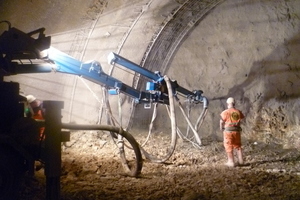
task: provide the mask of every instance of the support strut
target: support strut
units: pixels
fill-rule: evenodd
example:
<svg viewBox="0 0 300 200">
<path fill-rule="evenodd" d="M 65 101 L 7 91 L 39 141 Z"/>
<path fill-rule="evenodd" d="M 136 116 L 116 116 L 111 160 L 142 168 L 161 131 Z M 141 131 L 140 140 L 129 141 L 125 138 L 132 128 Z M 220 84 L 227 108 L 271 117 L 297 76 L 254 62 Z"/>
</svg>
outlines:
<svg viewBox="0 0 300 200">
<path fill-rule="evenodd" d="M 45 120 L 45 165 L 46 187 L 46 200 L 60 200 L 60 187 L 61 165 L 61 110 L 63 107 L 63 102 L 57 101 L 43 101 L 43 105 L 46 111 Z"/>
</svg>

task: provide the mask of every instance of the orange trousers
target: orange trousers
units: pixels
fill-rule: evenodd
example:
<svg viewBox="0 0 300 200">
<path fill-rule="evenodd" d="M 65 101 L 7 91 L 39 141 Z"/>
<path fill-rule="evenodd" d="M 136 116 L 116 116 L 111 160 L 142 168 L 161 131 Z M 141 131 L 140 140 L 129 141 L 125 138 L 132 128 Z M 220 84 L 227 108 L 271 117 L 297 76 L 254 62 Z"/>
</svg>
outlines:
<svg viewBox="0 0 300 200">
<path fill-rule="evenodd" d="M 230 153 L 234 150 L 232 149 L 240 149 L 241 147 L 241 133 L 238 131 L 224 131 L 223 133 L 224 141 L 225 152 Z"/>
</svg>

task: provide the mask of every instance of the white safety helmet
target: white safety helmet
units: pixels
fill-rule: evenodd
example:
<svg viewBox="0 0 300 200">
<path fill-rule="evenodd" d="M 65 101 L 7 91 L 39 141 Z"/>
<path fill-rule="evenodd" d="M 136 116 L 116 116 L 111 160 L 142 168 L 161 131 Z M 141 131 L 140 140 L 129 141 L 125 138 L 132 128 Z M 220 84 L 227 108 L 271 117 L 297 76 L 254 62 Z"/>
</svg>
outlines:
<svg viewBox="0 0 300 200">
<path fill-rule="evenodd" d="M 37 98 L 32 95 L 27 95 L 26 98 L 27 98 L 27 102 L 30 103 L 31 103 L 36 100 L 36 99 Z"/>
<path fill-rule="evenodd" d="M 233 97 L 229 97 L 226 102 L 228 104 L 234 104 L 235 103 L 235 99 Z"/>
</svg>

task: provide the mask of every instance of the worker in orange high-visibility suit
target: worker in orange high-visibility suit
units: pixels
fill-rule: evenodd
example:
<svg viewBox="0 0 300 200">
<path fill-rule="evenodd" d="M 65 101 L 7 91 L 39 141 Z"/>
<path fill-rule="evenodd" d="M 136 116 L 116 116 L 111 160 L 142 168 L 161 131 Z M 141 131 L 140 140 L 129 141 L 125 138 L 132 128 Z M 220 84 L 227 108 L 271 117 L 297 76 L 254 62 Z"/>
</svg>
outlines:
<svg viewBox="0 0 300 200">
<path fill-rule="evenodd" d="M 44 114 L 42 106 L 42 101 L 38 100 L 32 95 L 26 95 L 28 106 L 29 111 L 26 111 L 27 118 L 28 117 L 30 117 L 38 121 L 39 120 L 44 120 Z M 40 131 L 39 136 L 41 144 L 43 143 L 45 139 L 45 135 L 44 133 L 45 127 L 40 127 Z M 44 168 L 44 163 L 41 161 L 35 161 L 35 170 L 38 171 L 43 168 Z M 38 152 L 39 155 L 36 156 L 40 157 L 41 152 Z"/>
<path fill-rule="evenodd" d="M 29 117 L 31 117 L 36 120 L 44 120 L 44 114 L 42 106 L 42 102 L 41 101 L 36 99 L 37 98 L 32 95 L 26 95 L 27 101 L 30 106 L 30 112 Z M 44 127 L 41 127 L 40 130 L 40 137 L 42 141 L 44 138 Z"/>
<path fill-rule="evenodd" d="M 235 108 L 235 102 L 234 98 L 231 97 L 226 100 L 227 105 L 227 109 L 223 111 L 220 115 L 221 115 L 220 124 L 220 130 L 223 131 L 224 142 L 224 146 L 226 151 L 228 160 L 226 164 L 226 165 L 230 167 L 235 167 L 234 156 L 233 152 L 235 148 L 237 150 L 238 160 L 239 165 L 243 165 L 243 157 L 241 145 L 241 134 L 242 128 L 241 130 L 240 123 L 243 118 L 244 118 L 244 114 L 239 110 Z"/>
</svg>

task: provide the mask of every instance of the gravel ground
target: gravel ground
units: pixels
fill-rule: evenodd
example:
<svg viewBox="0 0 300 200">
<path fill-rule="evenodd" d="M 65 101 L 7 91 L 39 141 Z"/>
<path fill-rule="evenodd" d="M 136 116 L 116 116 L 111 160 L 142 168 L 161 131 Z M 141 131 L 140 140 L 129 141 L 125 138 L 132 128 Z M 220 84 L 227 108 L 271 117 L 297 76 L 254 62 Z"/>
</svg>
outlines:
<svg viewBox="0 0 300 200">
<path fill-rule="evenodd" d="M 82 139 L 82 133 L 78 133 L 73 143 L 67 148 L 63 147 L 63 161 L 61 181 L 61 199 L 67 200 L 124 199 L 148 200 L 157 199 L 187 200 L 206 199 L 239 199 L 248 200 L 263 199 L 267 200 L 300 199 L 300 152 L 296 149 L 283 149 L 281 145 L 272 142 L 266 143 L 257 143 L 248 141 L 243 145 L 245 161 L 245 166 L 229 168 L 224 165 L 226 158 L 222 142 L 209 139 L 203 139 L 203 145 L 200 149 L 195 147 L 190 143 L 179 139 L 175 151 L 169 160 L 163 164 L 154 163 L 145 161 L 143 167 L 141 176 L 137 178 L 124 176 L 116 148 L 114 144 L 106 134 L 92 133 L 88 138 Z M 22 199 L 45 199 L 45 178 L 43 169 L 36 173 L 35 177 L 25 177 L 22 193 Z M 164 143 L 168 138 L 161 135 L 155 141 L 154 147 L 150 144 L 148 151 Z M 136 140 L 143 139 L 143 137 L 136 135 Z"/>
</svg>

